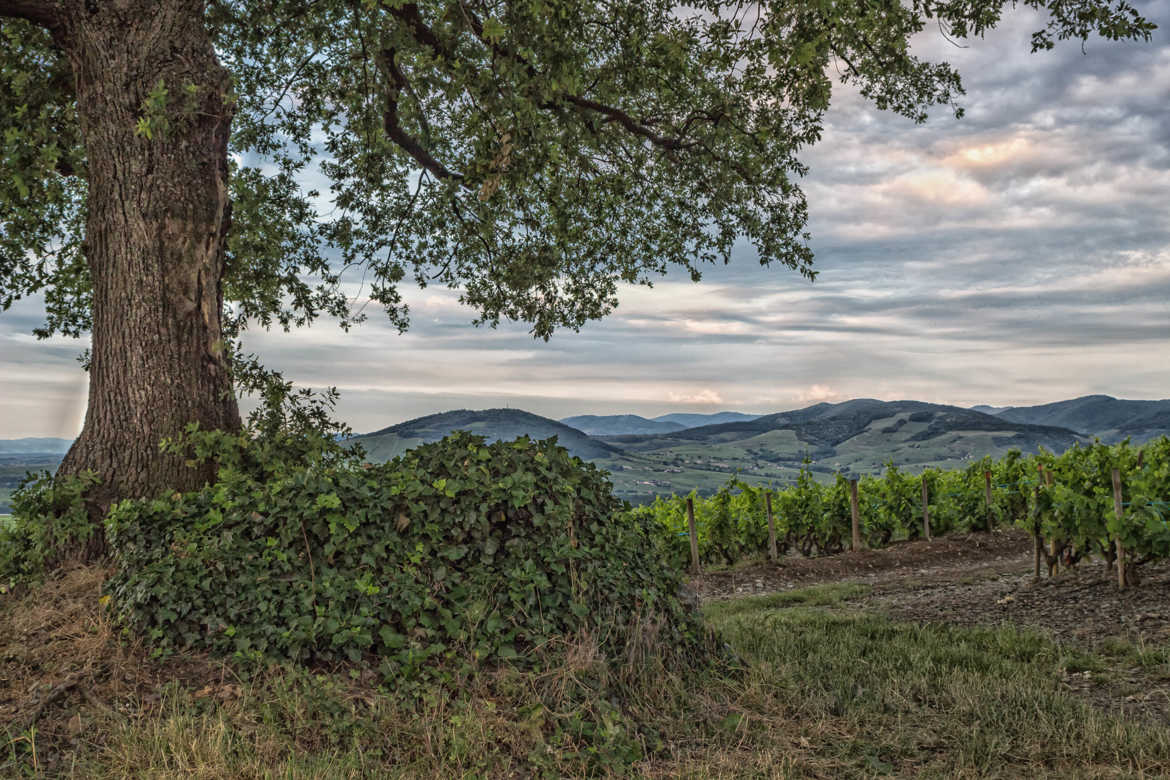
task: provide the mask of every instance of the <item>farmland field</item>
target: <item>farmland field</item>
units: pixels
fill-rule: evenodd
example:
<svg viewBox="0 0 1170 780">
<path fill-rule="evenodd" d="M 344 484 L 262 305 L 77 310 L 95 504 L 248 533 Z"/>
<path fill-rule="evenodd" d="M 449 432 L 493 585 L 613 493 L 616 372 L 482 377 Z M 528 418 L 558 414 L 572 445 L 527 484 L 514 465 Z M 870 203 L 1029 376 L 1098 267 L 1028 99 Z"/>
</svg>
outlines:
<svg viewBox="0 0 1170 780">
<path fill-rule="evenodd" d="M 744 609 L 778 609 L 808 606 L 807 594 L 821 588 L 836 588 L 840 608 L 857 614 L 874 615 L 899 623 L 945 626 L 958 630 L 1006 626 L 1047 637 L 1071 656 L 1083 652 L 1105 660 L 1077 669 L 1074 662 L 1061 682 L 1066 689 L 1103 707 L 1128 716 L 1170 720 L 1170 562 L 1163 561 L 1145 570 L 1141 586 L 1119 592 L 1112 573 L 1099 566 L 1083 567 L 1038 580 L 1033 577 L 1031 540 L 1023 532 L 1011 530 L 896 544 L 887 549 L 812 559 L 791 556 L 779 566 L 760 562 L 707 573 L 691 582 L 714 614 L 732 614 Z"/>
</svg>

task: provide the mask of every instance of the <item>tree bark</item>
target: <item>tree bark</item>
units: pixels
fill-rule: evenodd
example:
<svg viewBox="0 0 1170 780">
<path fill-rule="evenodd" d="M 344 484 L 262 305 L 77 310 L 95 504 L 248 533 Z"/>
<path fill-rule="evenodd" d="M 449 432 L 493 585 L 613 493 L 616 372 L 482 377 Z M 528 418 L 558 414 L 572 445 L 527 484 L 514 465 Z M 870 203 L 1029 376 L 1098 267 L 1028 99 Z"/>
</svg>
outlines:
<svg viewBox="0 0 1170 780">
<path fill-rule="evenodd" d="M 240 418 L 230 378 L 221 330 L 222 282 L 229 217 L 227 147 L 232 111 L 229 100 L 230 76 L 218 61 L 203 22 L 204 0 L 71 0 L 60 5 L 65 19 L 54 35 L 71 60 L 89 172 L 86 256 L 93 284 L 93 329 L 88 406 L 83 431 L 58 469 L 62 476 L 93 470 L 102 481 L 91 497 L 91 511 L 102 514 L 114 500 L 196 488 L 215 475 L 209 467 L 189 468 L 181 457 L 160 453 L 159 442 L 197 421 L 204 429 L 239 429 Z M 137 129 L 148 96 L 161 85 L 168 91 L 165 108 L 155 112 L 150 139 Z M 100 539 L 91 555 L 102 551 Z"/>
</svg>

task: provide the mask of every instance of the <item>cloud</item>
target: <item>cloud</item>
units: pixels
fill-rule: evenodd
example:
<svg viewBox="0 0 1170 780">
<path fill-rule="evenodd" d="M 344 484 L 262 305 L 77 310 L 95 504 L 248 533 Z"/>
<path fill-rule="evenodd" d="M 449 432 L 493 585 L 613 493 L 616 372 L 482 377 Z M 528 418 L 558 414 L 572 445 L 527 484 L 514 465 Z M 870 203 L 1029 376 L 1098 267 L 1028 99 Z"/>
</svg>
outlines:
<svg viewBox="0 0 1170 780">
<path fill-rule="evenodd" d="M 823 385 L 815 384 L 801 392 L 797 396 L 801 402 L 813 404 L 823 402 L 838 402 L 847 399 L 844 395 L 838 391 L 830 387 Z"/>
<path fill-rule="evenodd" d="M 1040 403 L 1099 391 L 1123 397 L 1163 397 L 1170 382 L 1170 261 L 1170 49 L 1164 25 L 1150 45 L 1091 41 L 1032 56 L 1028 36 L 1045 23 L 1042 15 L 1022 9 L 1007 15 L 1001 28 L 959 50 L 930 30 L 915 39 L 916 52 L 955 63 L 967 83 L 966 116 L 957 122 L 942 108 L 923 125 L 872 108 L 850 87 L 836 91 L 821 142 L 804 153 L 812 241 L 820 276 L 813 284 L 782 267 L 760 268 L 749 245 L 736 245 L 731 265 L 707 265 L 700 285 L 675 272 L 650 287 L 622 287 L 617 310 L 604 320 L 536 342 L 525 325 L 504 323 L 496 330 L 471 327 L 474 315 L 449 289 L 403 290 L 413 315 L 412 330 L 399 336 L 371 305 L 368 322 L 346 335 L 326 322 L 293 334 L 252 333 L 246 343 L 292 380 L 343 389 L 340 413 L 362 432 L 447 408 L 513 405 L 556 418 L 581 413 L 711 411 L 714 406 L 763 413 L 852 397 L 915 398 L 963 405 Z M 79 423 L 86 385 L 74 358 L 85 345 L 67 341 L 37 342 L 25 335 L 42 320 L 38 300 L 0 314 L 0 436 L 55 434 Z M 1141 9 L 1154 20 L 1170 20 L 1170 0 L 1157 0 Z"/>
<path fill-rule="evenodd" d="M 878 191 L 895 199 L 909 199 L 928 204 L 941 204 L 949 207 L 978 206 L 987 203 L 990 197 L 988 190 L 978 182 L 956 171 L 943 167 L 933 167 L 901 175 L 880 186 Z"/>
<path fill-rule="evenodd" d="M 704 389 L 697 392 L 689 393 L 668 392 L 667 397 L 670 402 L 676 404 L 699 405 L 715 405 L 724 403 L 723 397 L 716 391 L 709 389 Z"/>
</svg>

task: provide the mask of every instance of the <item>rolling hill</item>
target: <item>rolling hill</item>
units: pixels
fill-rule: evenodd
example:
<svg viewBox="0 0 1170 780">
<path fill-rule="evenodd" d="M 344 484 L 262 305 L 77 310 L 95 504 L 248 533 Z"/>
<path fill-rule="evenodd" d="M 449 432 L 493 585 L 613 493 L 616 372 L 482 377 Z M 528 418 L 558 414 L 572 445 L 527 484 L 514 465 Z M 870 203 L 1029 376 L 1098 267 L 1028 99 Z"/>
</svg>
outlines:
<svg viewBox="0 0 1170 780">
<path fill-rule="evenodd" d="M 888 460 L 912 470 L 933 466 L 948 468 L 960 467 L 985 455 L 997 456 L 1013 448 L 1033 453 L 1040 446 L 1060 452 L 1084 438 L 1065 428 L 1015 422 L 968 409 L 913 401 L 886 402 L 870 399 L 857 399 L 837 404 L 823 403 L 804 409 L 764 416 L 752 420 L 699 427 L 664 435 L 605 437 L 632 457 L 636 455 L 686 467 L 720 468 L 764 475 L 781 474 L 788 477 L 807 456 L 814 470 L 826 474 L 838 471 L 861 473 L 880 470 Z"/>
<path fill-rule="evenodd" d="M 71 439 L 53 438 L 21 438 L 17 439 L 0 439 L 0 515 L 7 515 L 11 510 L 11 494 L 26 478 L 30 473 L 38 473 L 43 471 L 54 472 L 72 443 Z"/>
<path fill-rule="evenodd" d="M 675 413 L 667 414 L 652 418 L 657 422 L 677 423 L 687 428 L 698 427 L 708 425 L 747 421 L 755 419 L 761 416 L 752 414 L 725 411 L 717 413 L 707 414 Z"/>
<path fill-rule="evenodd" d="M 491 409 L 478 411 L 464 410 L 451 411 L 418 418 L 371 433 L 353 437 L 349 441 L 361 444 L 372 461 L 387 461 L 418 445 L 436 441 L 457 430 L 464 430 L 481 435 L 490 441 L 509 440 L 525 434 L 537 440 L 557 436 L 559 444 L 573 454 L 586 460 L 611 458 L 622 454 L 613 445 L 594 439 L 578 430 L 562 423 L 517 409 Z"/>
<path fill-rule="evenodd" d="M 561 419 L 560 422 L 592 436 L 627 435 L 649 435 L 675 432 L 689 427 L 676 422 L 652 420 L 636 415 L 630 415 L 580 415 Z"/>
<path fill-rule="evenodd" d="M 960 468 L 986 455 L 998 457 L 1012 448 L 1032 453 L 1041 447 L 1058 452 L 1096 435 L 1111 443 L 1129 436 L 1138 442 L 1170 433 L 1170 401 L 1132 401 L 1097 395 L 1031 407 L 975 407 L 971 409 L 913 401 L 888 402 L 865 398 L 761 416 L 732 412 L 712 414 L 669 414 L 650 419 L 634 415 L 581 415 L 557 421 L 516 409 L 458 410 L 422 417 L 350 439 L 364 447 L 370 460 L 386 461 L 419 444 L 435 441 L 457 430 L 467 430 L 495 440 L 527 435 L 540 440 L 554 435 L 571 453 L 610 471 L 617 495 L 632 501 L 647 501 L 657 494 L 715 491 L 735 473 L 748 482 L 782 484 L 793 480 L 806 457 L 818 479 L 829 479 L 838 471 L 855 474 L 880 472 L 889 460 L 912 472 L 928 467 Z M 54 469 L 71 442 L 63 439 L 0 440 L 0 503 L 29 470 Z"/>
<path fill-rule="evenodd" d="M 1013 448 L 1033 453 L 1040 446 L 1059 452 L 1084 439 L 1074 432 L 1060 427 L 1019 423 L 969 409 L 911 401 L 886 402 L 870 399 L 858 399 L 838 404 L 821 403 L 809 408 L 758 417 L 743 415 L 733 421 L 654 434 L 595 436 L 555 421 L 515 409 L 449 412 L 423 417 L 355 438 L 373 460 L 387 460 L 418 444 L 436 440 L 457 429 L 470 430 L 491 439 L 510 439 L 523 434 L 542 439 L 554 435 L 570 452 L 610 471 L 617 495 L 632 501 L 646 501 L 659 494 L 714 491 L 736 473 L 748 482 L 782 484 L 793 480 L 806 457 L 818 478 L 829 479 L 835 472 L 868 473 L 881 471 L 889 460 L 913 472 L 929 466 L 955 469 L 987 455 L 998 456 Z"/>
<path fill-rule="evenodd" d="M 1118 442 L 1128 437 L 1139 443 L 1164 435 L 1170 435 L 1170 400 L 1124 400 L 1105 395 L 1092 395 L 1064 401 L 1028 407 L 1011 407 L 994 412 L 998 418 L 1012 422 L 1063 427 L 1088 436 L 1095 436 L 1108 443 Z"/>
</svg>

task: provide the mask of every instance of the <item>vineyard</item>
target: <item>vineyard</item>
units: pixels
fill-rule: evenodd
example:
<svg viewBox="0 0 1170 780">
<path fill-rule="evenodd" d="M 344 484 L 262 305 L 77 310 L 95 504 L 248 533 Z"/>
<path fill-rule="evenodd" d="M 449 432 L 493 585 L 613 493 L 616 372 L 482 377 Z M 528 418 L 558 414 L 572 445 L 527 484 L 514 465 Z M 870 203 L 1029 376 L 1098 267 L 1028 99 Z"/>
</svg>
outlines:
<svg viewBox="0 0 1170 780">
<path fill-rule="evenodd" d="M 1037 577 L 1045 564 L 1049 574 L 1096 557 L 1118 571 L 1119 585 L 1137 583 L 1142 564 L 1170 556 L 1170 438 L 1164 437 L 1136 449 L 1128 442 L 1073 447 L 1061 455 L 1045 452 L 1028 457 L 1015 450 L 998 460 L 985 458 L 960 471 L 925 470 L 921 475 L 911 475 L 890 464 L 883 475 L 850 480 L 838 473 L 833 484 L 818 484 L 805 464 L 795 484 L 782 489 L 754 487 L 734 478 L 712 497 L 670 496 L 630 511 L 653 519 L 661 531 L 673 563 L 678 565 L 729 564 L 751 556 L 782 555 L 795 551 L 807 556 L 836 554 L 859 544 L 878 549 L 893 542 L 961 531 L 983 531 L 1010 525 L 1024 529 L 1033 536 Z"/>
</svg>

